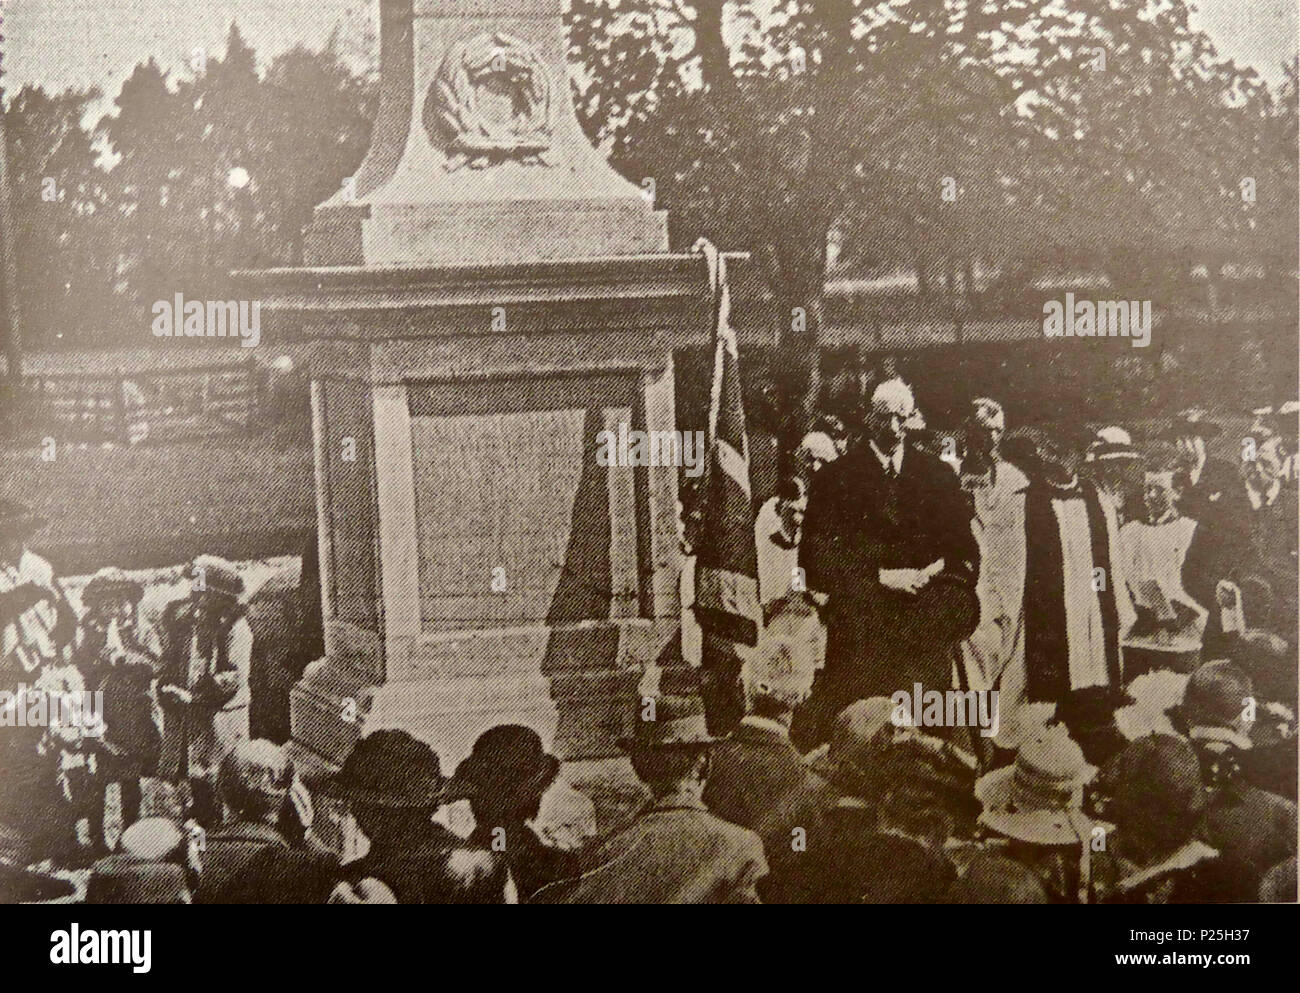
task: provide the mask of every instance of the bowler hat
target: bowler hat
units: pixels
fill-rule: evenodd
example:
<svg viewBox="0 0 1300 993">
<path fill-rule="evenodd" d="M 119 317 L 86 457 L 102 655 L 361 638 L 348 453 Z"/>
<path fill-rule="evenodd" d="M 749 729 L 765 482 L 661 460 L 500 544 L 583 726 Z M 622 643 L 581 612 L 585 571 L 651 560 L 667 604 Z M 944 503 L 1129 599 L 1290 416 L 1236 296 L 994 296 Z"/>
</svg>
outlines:
<svg viewBox="0 0 1300 993">
<path fill-rule="evenodd" d="M 507 794 L 531 792 L 548 787 L 557 777 L 561 764 L 559 759 L 545 751 L 542 740 L 534 729 L 520 725 L 501 725 L 490 729 L 478 737 L 469 756 L 459 764 L 449 788 L 448 799 L 464 799 L 480 794 L 499 797 Z"/>
<path fill-rule="evenodd" d="M 980 618 L 980 605 L 973 578 L 945 569 L 937 574 L 915 594 L 917 613 L 927 618 L 926 629 L 933 637 L 949 642 L 957 642 L 969 637 L 977 629 Z"/>
<path fill-rule="evenodd" d="M 1236 727 L 1254 692 L 1250 678 L 1245 671 L 1229 661 L 1217 660 L 1202 664 L 1189 676 L 1180 705 L 1171 709 L 1176 720 L 1189 728 L 1197 726 L 1214 727 Z"/>
<path fill-rule="evenodd" d="M 434 810 L 444 803 L 444 781 L 438 756 L 431 747 L 402 729 L 377 730 L 357 741 L 338 773 L 325 784 L 326 791 L 346 801 L 381 807 Z"/>
<path fill-rule="evenodd" d="M 702 702 L 696 697 L 661 695 L 650 699 L 640 708 L 633 735 L 621 737 L 618 743 L 627 750 L 657 749 L 707 746 L 718 740 L 708 733 Z"/>
</svg>

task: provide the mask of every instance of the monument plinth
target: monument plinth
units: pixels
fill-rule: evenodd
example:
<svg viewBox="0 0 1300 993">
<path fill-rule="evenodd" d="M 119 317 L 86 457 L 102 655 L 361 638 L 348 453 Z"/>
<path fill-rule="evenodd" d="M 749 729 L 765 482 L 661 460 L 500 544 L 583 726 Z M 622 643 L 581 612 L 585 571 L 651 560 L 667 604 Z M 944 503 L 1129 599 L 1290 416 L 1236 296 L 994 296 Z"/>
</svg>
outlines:
<svg viewBox="0 0 1300 993">
<path fill-rule="evenodd" d="M 664 252 L 667 247 L 666 217 L 652 208 L 643 191 L 614 172 L 582 133 L 574 112 L 565 62 L 566 37 L 556 0 L 381 0 L 381 98 L 371 149 L 355 178 L 319 209 L 304 238 L 309 261 L 325 265 L 410 265 L 484 263 Z"/>
<path fill-rule="evenodd" d="M 381 105 L 370 152 L 354 181 L 318 209 L 307 234 L 307 267 L 238 274 L 264 306 L 271 333 L 315 341 L 312 395 L 326 657 L 310 666 L 292 694 L 292 748 L 311 774 L 336 768 L 360 734 L 398 726 L 431 743 L 449 766 L 464 756 L 481 731 L 506 721 L 531 725 L 564 760 L 609 756 L 634 715 L 632 698 L 645 666 L 669 649 L 679 622 L 675 467 L 603 466 L 597 458 L 599 432 L 675 430 L 673 349 L 709 340 L 711 295 L 703 257 L 668 253 L 665 218 L 591 147 L 575 121 L 564 60 L 565 40 L 558 0 L 381 1 Z"/>
</svg>

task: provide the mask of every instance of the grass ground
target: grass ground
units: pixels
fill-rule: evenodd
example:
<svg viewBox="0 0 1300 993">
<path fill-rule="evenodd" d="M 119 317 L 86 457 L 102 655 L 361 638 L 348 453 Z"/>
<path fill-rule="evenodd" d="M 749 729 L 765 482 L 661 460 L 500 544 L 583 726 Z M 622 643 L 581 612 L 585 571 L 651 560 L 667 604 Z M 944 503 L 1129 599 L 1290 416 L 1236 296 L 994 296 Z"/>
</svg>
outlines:
<svg viewBox="0 0 1300 993">
<path fill-rule="evenodd" d="M 58 447 L 53 461 L 42 461 L 40 449 L 0 449 L 0 496 L 30 505 L 50 522 L 31 542 L 63 575 L 89 571 L 110 563 L 127 568 L 147 568 L 185 561 L 202 550 L 240 559 L 301 553 L 314 533 L 315 519 L 311 441 L 271 431 L 254 438 L 209 439 L 130 447 Z"/>
</svg>

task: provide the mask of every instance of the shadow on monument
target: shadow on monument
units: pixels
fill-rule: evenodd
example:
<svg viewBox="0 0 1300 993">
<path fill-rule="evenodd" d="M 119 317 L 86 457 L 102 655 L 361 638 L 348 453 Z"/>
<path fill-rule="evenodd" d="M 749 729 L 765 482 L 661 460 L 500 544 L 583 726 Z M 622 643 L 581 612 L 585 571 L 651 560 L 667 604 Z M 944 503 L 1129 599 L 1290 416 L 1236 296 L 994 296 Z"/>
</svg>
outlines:
<svg viewBox="0 0 1300 993">
<path fill-rule="evenodd" d="M 581 623 L 609 618 L 617 596 L 636 597 L 636 591 L 613 591 L 610 541 L 611 515 L 607 470 L 596 462 L 596 435 L 606 427 L 599 408 L 588 408 L 584 415 L 582 466 L 572 505 L 568 538 L 559 579 L 545 620 L 550 632 L 540 671 L 550 680 L 550 693 L 559 711 L 554 746 L 561 758 L 595 758 L 609 755 L 608 740 L 618 737 L 628 720 L 617 710 L 626 693 L 613 700 L 597 695 L 600 681 L 620 678 L 635 681 L 635 677 L 613 671 L 619 648 L 619 632 L 616 626 Z M 604 709 L 605 713 L 591 714 L 592 707 Z M 609 734 L 604 742 L 598 732 Z"/>
</svg>

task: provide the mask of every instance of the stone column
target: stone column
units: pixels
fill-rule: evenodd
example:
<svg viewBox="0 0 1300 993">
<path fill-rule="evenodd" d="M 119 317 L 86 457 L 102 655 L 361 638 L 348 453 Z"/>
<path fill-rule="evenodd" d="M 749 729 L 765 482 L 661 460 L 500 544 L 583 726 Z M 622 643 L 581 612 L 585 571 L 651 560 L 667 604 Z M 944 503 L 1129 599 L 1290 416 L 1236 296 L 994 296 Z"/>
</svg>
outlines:
<svg viewBox="0 0 1300 993">
<path fill-rule="evenodd" d="M 676 431 L 672 349 L 709 341 L 708 271 L 701 256 L 668 253 L 665 216 L 601 158 L 579 129 L 569 94 L 559 0 L 381 0 L 381 103 L 371 151 L 355 179 L 315 212 L 304 268 L 237 274 L 263 304 L 269 335 L 313 341 L 313 414 L 326 656 L 310 666 L 291 696 L 293 749 L 311 776 L 334 770 L 360 734 L 382 727 L 403 727 L 434 745 L 449 772 L 483 730 L 501 722 L 528 723 L 565 760 L 609 757 L 634 716 L 634 691 L 647 664 L 671 658 L 678 621 L 677 467 L 600 466 L 596 458 L 598 431 Z"/>
</svg>

